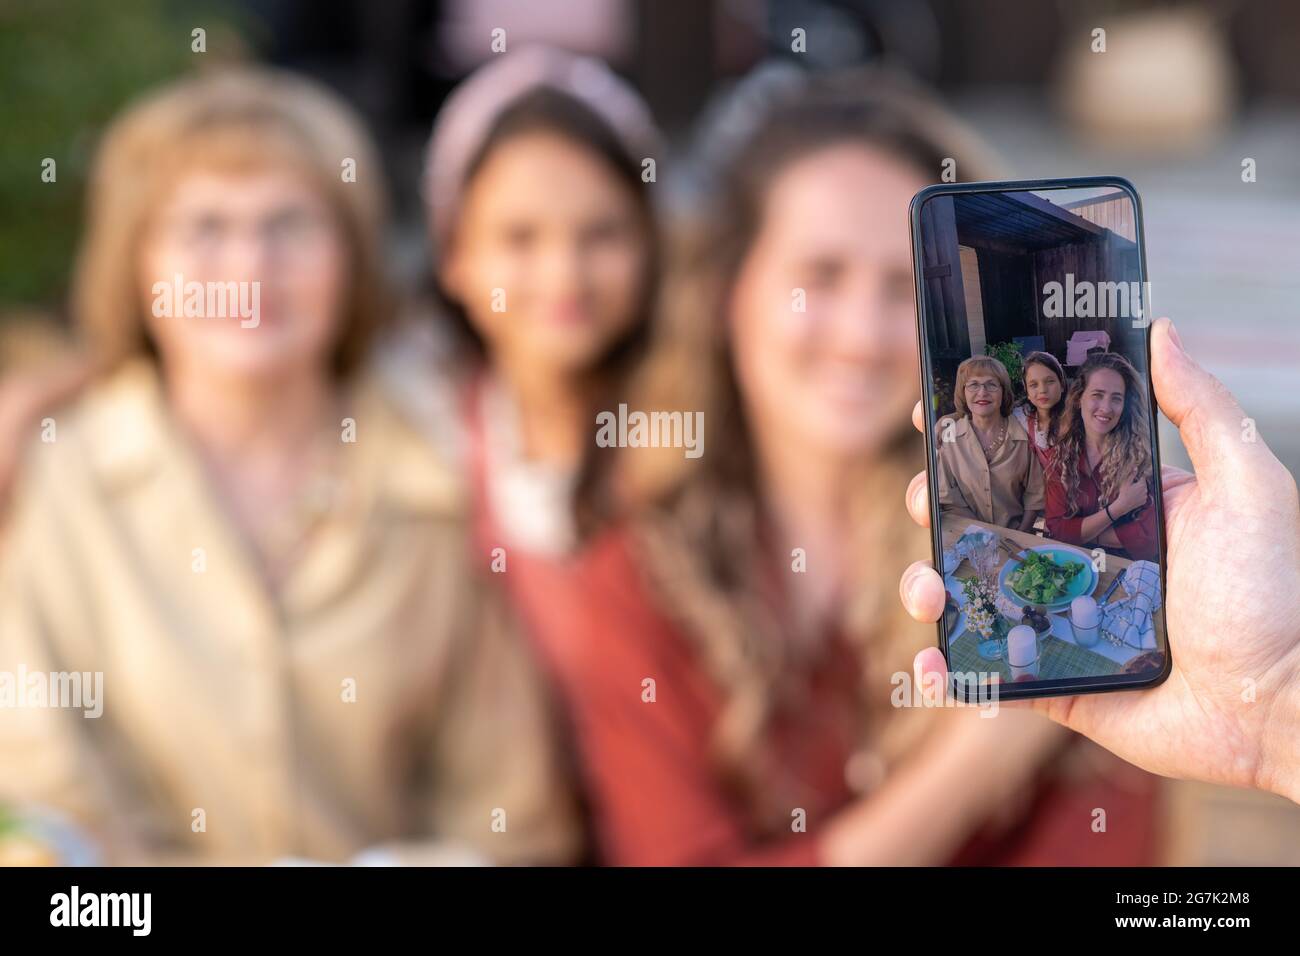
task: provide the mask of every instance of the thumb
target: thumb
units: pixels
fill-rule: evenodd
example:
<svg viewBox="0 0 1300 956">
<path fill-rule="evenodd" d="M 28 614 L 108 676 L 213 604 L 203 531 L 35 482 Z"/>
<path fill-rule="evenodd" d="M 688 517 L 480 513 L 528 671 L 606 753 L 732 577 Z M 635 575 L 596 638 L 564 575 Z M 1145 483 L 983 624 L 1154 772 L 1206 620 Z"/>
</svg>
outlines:
<svg viewBox="0 0 1300 956">
<path fill-rule="evenodd" d="M 1185 351 L 1171 321 L 1161 317 L 1153 324 L 1151 332 L 1151 376 L 1156 397 L 1161 410 L 1178 429 L 1200 484 L 1215 490 L 1230 491 L 1243 471 L 1249 471 L 1262 460 L 1272 457 L 1263 441 L 1254 436 L 1247 426 L 1247 417 L 1237 400 L 1222 383 L 1193 360 Z"/>
</svg>

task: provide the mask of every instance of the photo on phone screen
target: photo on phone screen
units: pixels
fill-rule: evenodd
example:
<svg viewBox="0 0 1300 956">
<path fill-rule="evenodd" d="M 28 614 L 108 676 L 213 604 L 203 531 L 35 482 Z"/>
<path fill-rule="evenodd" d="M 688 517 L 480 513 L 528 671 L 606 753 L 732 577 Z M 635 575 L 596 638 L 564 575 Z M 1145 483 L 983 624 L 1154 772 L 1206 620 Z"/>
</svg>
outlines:
<svg viewBox="0 0 1300 956">
<path fill-rule="evenodd" d="M 1140 687 L 1160 682 L 1169 671 L 1163 611 L 1163 534 L 1155 409 L 1148 376 L 1148 295 L 1137 193 L 1123 180 L 1077 180 L 1046 183 L 932 186 L 918 194 L 911 207 L 934 550 L 949 596 L 939 632 L 957 696 L 968 698 L 997 682 L 999 697 L 1012 698 Z"/>
</svg>

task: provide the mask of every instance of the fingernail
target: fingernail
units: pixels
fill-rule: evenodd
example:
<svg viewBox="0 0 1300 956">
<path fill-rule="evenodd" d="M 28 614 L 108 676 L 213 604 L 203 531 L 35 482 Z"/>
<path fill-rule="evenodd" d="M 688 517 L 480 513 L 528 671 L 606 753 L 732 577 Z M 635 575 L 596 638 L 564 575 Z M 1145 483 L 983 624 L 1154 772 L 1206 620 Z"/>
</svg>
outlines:
<svg viewBox="0 0 1300 956">
<path fill-rule="evenodd" d="M 909 605 L 913 607 L 917 606 L 917 600 L 920 582 L 919 576 L 914 573 L 906 584 L 905 591 Z"/>
<path fill-rule="evenodd" d="M 1171 320 L 1167 326 L 1169 338 L 1172 342 L 1180 351 L 1185 353 L 1185 349 L 1179 335 L 1173 322 Z"/>
</svg>

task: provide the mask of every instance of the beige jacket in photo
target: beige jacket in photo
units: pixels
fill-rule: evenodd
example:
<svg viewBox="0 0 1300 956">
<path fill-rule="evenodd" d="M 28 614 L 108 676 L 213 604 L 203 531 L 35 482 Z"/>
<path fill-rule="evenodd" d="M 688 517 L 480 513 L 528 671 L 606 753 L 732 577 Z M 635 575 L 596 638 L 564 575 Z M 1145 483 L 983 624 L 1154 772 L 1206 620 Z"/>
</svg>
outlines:
<svg viewBox="0 0 1300 956">
<path fill-rule="evenodd" d="M 390 845 L 408 862 L 484 857 L 498 863 L 566 863 L 580 854 L 577 820 L 545 693 L 529 656 L 480 576 L 487 563 L 468 553 L 461 484 L 371 386 L 357 386 L 346 401 L 357 439 L 342 452 L 338 483 L 282 586 L 273 593 L 266 587 L 247 546 L 224 519 L 197 459 L 169 421 L 154 368 L 139 362 L 125 368 L 54 419 L 54 440 L 31 447 L 0 552 L 0 674 L 40 681 L 53 673 L 102 673 L 101 717 L 71 707 L 0 706 L 0 801 L 60 811 L 103 841 L 107 862 L 261 863 L 287 857 L 343 862 L 367 847 Z"/>
<path fill-rule="evenodd" d="M 936 428 L 938 496 L 942 514 L 974 518 L 1001 527 L 1018 527 L 1024 514 L 1043 512 L 1045 505 L 1043 470 L 1025 429 L 1012 417 L 1008 417 L 1006 437 L 991 461 L 987 458 L 968 417 L 954 419 L 950 416 L 939 420 Z"/>
</svg>

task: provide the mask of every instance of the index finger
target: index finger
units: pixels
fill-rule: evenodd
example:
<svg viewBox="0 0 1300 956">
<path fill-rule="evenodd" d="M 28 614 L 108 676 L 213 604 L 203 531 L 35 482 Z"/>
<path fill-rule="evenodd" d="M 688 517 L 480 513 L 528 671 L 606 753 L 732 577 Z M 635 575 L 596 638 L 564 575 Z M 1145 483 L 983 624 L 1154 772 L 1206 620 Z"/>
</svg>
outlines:
<svg viewBox="0 0 1300 956">
<path fill-rule="evenodd" d="M 922 402 L 918 400 L 914 407 L 912 414 L 912 422 L 917 431 L 924 433 L 924 426 L 922 406 Z"/>
</svg>

